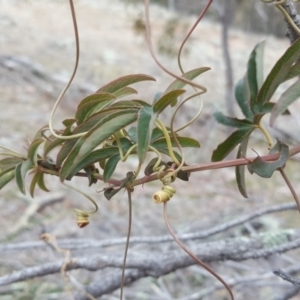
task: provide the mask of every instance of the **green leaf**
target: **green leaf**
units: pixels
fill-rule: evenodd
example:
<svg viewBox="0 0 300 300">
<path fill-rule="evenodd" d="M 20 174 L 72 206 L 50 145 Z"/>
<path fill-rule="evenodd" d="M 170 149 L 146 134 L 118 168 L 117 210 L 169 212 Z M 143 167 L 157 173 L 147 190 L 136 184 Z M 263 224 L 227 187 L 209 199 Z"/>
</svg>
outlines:
<svg viewBox="0 0 300 300">
<path fill-rule="evenodd" d="M 108 108 L 117 109 L 122 109 L 131 108 L 142 109 L 145 105 L 140 102 L 137 100 L 121 100 L 123 101 L 119 101 L 109 106 Z M 152 107 L 148 104 L 149 103 L 143 102 L 146 103 L 146 106 Z"/>
<path fill-rule="evenodd" d="M 37 158 L 37 152 L 38 148 L 40 145 L 40 144 L 44 142 L 44 139 L 39 138 L 39 139 L 34 140 L 30 145 L 28 151 L 28 159 L 34 164 L 36 164 Z"/>
<path fill-rule="evenodd" d="M 90 154 L 92 150 L 93 150 L 113 134 L 136 120 L 137 118 L 137 114 L 136 110 L 125 110 L 121 111 L 112 113 L 103 118 L 86 134 L 78 140 L 67 157 L 61 169 L 60 174 L 60 178 L 62 181 L 68 177 L 68 176 L 81 161 Z"/>
<path fill-rule="evenodd" d="M 216 161 L 220 161 L 226 157 L 239 143 L 243 141 L 252 129 L 246 128 L 241 128 L 232 133 L 224 142 L 218 145 L 218 146 L 213 152 L 211 160 L 215 162 Z"/>
<path fill-rule="evenodd" d="M 263 56 L 264 42 L 260 42 L 262 43 L 257 44 L 251 53 L 250 56 L 247 67 L 247 71 L 245 77 L 246 83 L 244 87 L 245 88 L 245 92 L 249 91 L 250 101 L 250 105 L 253 113 L 254 111 L 254 106 L 258 91 L 261 86 L 263 82 Z"/>
<path fill-rule="evenodd" d="M 144 172 L 145 176 L 149 176 L 154 173 L 153 167 L 154 167 L 158 160 L 157 156 L 156 158 L 154 158 L 149 162 L 145 168 Z M 158 166 L 159 167 L 163 166 L 167 167 L 167 164 L 164 162 L 162 160 Z"/>
<path fill-rule="evenodd" d="M 250 98 L 251 108 L 252 106 L 252 102 L 255 101 L 258 91 L 257 75 L 256 62 L 256 46 L 252 52 L 251 51 L 250 57 L 248 63 L 246 77 L 246 81 L 247 79 L 250 94 Z"/>
<path fill-rule="evenodd" d="M 83 106 L 89 103 L 89 102 L 98 101 L 104 101 L 109 100 L 113 101 L 117 99 L 117 98 L 114 94 L 105 92 L 98 92 L 93 94 L 92 94 L 86 97 L 82 100 L 81 101 L 78 106 L 77 109 L 78 110 Z"/>
<path fill-rule="evenodd" d="M 86 173 L 89 183 L 89 187 L 93 184 L 97 183 L 97 178 L 94 177 L 95 172 L 96 173 L 99 174 L 98 169 L 96 169 L 94 165 L 90 165 L 86 167 L 85 166 L 84 170 Z"/>
<path fill-rule="evenodd" d="M 126 178 L 121 181 L 121 183 L 120 187 L 116 188 L 117 187 L 111 188 L 106 188 L 104 192 L 104 196 L 105 196 L 107 200 L 109 200 L 115 195 L 122 189 L 127 187 L 128 185 L 129 187 L 135 178 L 134 174 L 133 172 L 129 172 L 126 174 Z"/>
<path fill-rule="evenodd" d="M 106 182 L 110 179 L 114 172 L 118 163 L 120 160 L 120 156 L 121 155 L 117 154 L 109 158 L 106 163 L 103 174 L 103 181 Z"/>
<path fill-rule="evenodd" d="M 289 156 L 289 147 L 281 142 L 279 140 L 276 145 L 270 150 L 269 154 L 273 154 L 277 152 L 279 152 L 280 153 L 279 158 L 275 161 L 265 161 L 259 156 L 247 165 L 248 169 L 251 174 L 255 173 L 261 177 L 266 178 L 270 178 L 273 174 L 275 170 L 284 166 Z"/>
<path fill-rule="evenodd" d="M 0 161 L 0 174 L 5 173 L 6 171 L 14 169 L 17 164 L 22 162 L 23 160 L 21 158 L 13 157 L 8 157 L 1 160 Z"/>
<path fill-rule="evenodd" d="M 74 135 L 80 133 L 84 133 L 89 131 L 90 130 L 100 122 L 109 116 L 114 113 L 125 113 L 125 110 L 129 112 L 129 113 L 135 110 L 130 108 L 122 109 L 121 109 L 113 107 L 114 108 L 109 108 L 94 115 L 74 129 L 75 130 L 71 133 Z M 65 141 L 57 156 L 56 163 L 56 167 L 59 168 L 62 163 L 70 152 L 76 143 L 79 139 L 80 138 L 76 138 L 69 140 Z M 137 113 L 138 109 L 136 109 Z"/>
<path fill-rule="evenodd" d="M 181 170 L 177 173 L 177 178 L 182 180 L 183 181 L 189 181 L 190 173 L 191 172 L 185 172 Z M 167 165 L 169 169 L 172 166 L 173 162 L 168 162 Z M 184 166 L 188 166 L 185 162 L 184 165 Z"/>
<path fill-rule="evenodd" d="M 300 48 L 300 39 L 297 39 L 286 51 L 282 57 L 280 58 L 272 69 L 261 88 L 258 94 L 256 99 L 256 103 L 260 106 L 265 103 L 269 101 L 278 87 L 285 79 L 294 62 L 299 58 Z"/>
<path fill-rule="evenodd" d="M 155 104 L 153 106 L 153 111 L 158 114 L 160 113 L 169 105 L 173 106 L 176 105 L 178 97 L 184 93 L 185 93 L 185 90 L 179 89 L 177 90 L 173 90 L 169 92 L 164 94 L 161 98 L 157 100 Z"/>
<path fill-rule="evenodd" d="M 145 107 L 139 112 L 137 124 L 137 152 L 139 159 L 140 164 L 144 161 L 150 142 L 154 126 L 157 116 L 153 111 L 152 107 L 151 106 L 149 107 Z"/>
<path fill-rule="evenodd" d="M 253 119 L 253 124 L 259 125 L 259 124 L 261 120 L 265 114 L 270 113 L 273 108 L 275 104 L 276 103 L 270 102 L 266 102 L 268 103 L 264 103 L 259 109 L 259 113 L 256 113 Z"/>
<path fill-rule="evenodd" d="M 300 76 L 300 62 L 297 62 L 293 65 L 292 65 L 285 78 L 284 81 L 286 81 L 294 78 Z"/>
<path fill-rule="evenodd" d="M 128 130 L 128 134 L 131 140 L 135 143 L 136 143 L 136 137 L 137 139 L 136 131 L 136 127 L 132 127 Z"/>
<path fill-rule="evenodd" d="M 33 141 L 41 138 L 44 138 L 43 133 L 48 130 L 48 125 L 46 125 L 44 126 L 37 131 L 33 139 Z"/>
<path fill-rule="evenodd" d="M 150 107 L 151 105 L 148 103 L 142 100 L 137 99 L 133 99 L 135 100 L 132 100 L 132 102 L 136 103 L 142 106 L 142 107 L 146 107 L 146 106 Z"/>
<path fill-rule="evenodd" d="M 66 119 L 62 122 L 65 127 L 69 127 L 73 125 L 76 121 L 76 119 Z"/>
<path fill-rule="evenodd" d="M 163 137 L 164 137 L 163 131 L 157 127 L 152 131 L 151 143 L 152 143 L 158 139 L 162 138 Z"/>
<path fill-rule="evenodd" d="M 182 180 L 183 181 L 189 181 L 190 173 L 188 172 L 183 172 L 181 169 L 177 174 L 177 178 Z"/>
<path fill-rule="evenodd" d="M 177 137 L 177 139 L 181 147 L 186 147 L 199 148 L 200 146 L 199 142 L 197 140 L 187 137 Z M 158 139 L 152 143 L 150 145 L 156 148 L 167 148 L 167 142 L 165 138 L 160 138 L 162 139 Z M 177 147 L 177 145 L 173 137 L 171 140 L 172 147 Z"/>
<path fill-rule="evenodd" d="M 238 188 L 243 197 L 248 198 L 245 181 L 245 166 L 243 165 L 241 166 L 236 166 L 235 169 L 236 180 L 237 182 Z M 237 159 L 246 157 L 248 142 L 252 131 L 251 130 L 241 143 L 238 149 L 237 155 Z"/>
<path fill-rule="evenodd" d="M 44 173 L 42 172 L 37 171 L 33 177 L 30 186 L 30 194 L 33 199 L 34 197 L 34 193 L 36 185 L 38 185 L 43 191 L 48 192 L 50 192 L 49 191 L 45 185 L 44 180 Z"/>
<path fill-rule="evenodd" d="M 8 183 L 12 180 L 14 179 L 15 175 L 15 169 L 11 169 L 10 171 L 0 173 L 0 190 Z"/>
<path fill-rule="evenodd" d="M 168 156 L 170 156 L 168 148 L 162 147 L 155 147 L 158 152 L 159 150 L 159 152 Z M 175 156 L 179 162 L 183 159 L 182 158 L 176 151 L 173 151 L 173 152 Z"/>
<path fill-rule="evenodd" d="M 154 105 L 163 95 L 163 93 L 161 92 L 157 92 L 154 97 L 153 102 Z"/>
<path fill-rule="evenodd" d="M 34 194 L 35 188 L 37 184 L 38 179 L 41 173 L 40 172 L 36 172 L 38 173 L 35 173 L 33 177 L 30 185 L 30 189 L 29 189 L 31 197 L 34 198 Z"/>
<path fill-rule="evenodd" d="M 185 73 L 180 77 L 182 77 L 189 80 L 192 80 L 201 74 L 211 69 L 208 67 L 201 67 L 203 68 L 198 68 Z M 167 89 L 165 90 L 164 94 L 166 94 L 171 91 L 181 89 L 186 85 L 188 84 L 178 79 L 175 80 L 175 81 L 171 83 Z"/>
<path fill-rule="evenodd" d="M 80 138 L 74 138 L 76 139 L 66 140 L 64 143 L 62 147 L 58 153 L 56 159 L 56 168 L 59 169 L 63 162 L 69 154 L 79 139 Z"/>
<path fill-rule="evenodd" d="M 148 81 L 154 81 L 156 80 L 152 77 L 148 75 L 142 74 L 132 74 L 134 75 L 129 75 L 121 77 L 113 81 L 112 81 L 98 90 L 97 93 L 99 92 L 103 92 L 114 93 L 119 90 L 127 86 L 138 82 L 150 80 Z"/>
<path fill-rule="evenodd" d="M 95 113 L 101 110 L 117 99 L 114 95 L 106 93 L 102 94 L 95 94 L 94 93 L 93 98 L 97 98 L 94 96 L 97 95 L 99 99 L 95 99 L 91 101 L 89 101 L 81 105 L 80 106 L 77 110 L 75 116 L 78 125 Z"/>
<path fill-rule="evenodd" d="M 287 107 L 295 101 L 300 97 L 300 79 L 298 79 L 295 83 L 290 86 L 281 96 L 278 101 L 274 106 L 271 112 L 270 122 L 271 126 L 274 124 L 276 118 L 281 114 L 286 111 Z"/>
<path fill-rule="evenodd" d="M 20 191 L 24 194 L 26 193 L 25 190 L 25 177 L 30 168 L 31 168 L 34 166 L 32 162 L 33 161 L 27 160 L 23 162 L 18 164 L 15 169 L 15 171 L 16 181 Z"/>
<path fill-rule="evenodd" d="M 78 133 L 85 133 L 87 132 L 100 122 L 101 120 L 110 115 L 113 113 L 124 112 L 125 110 L 131 112 L 129 111 L 134 111 L 138 112 L 140 108 L 138 107 L 140 106 L 132 107 L 122 107 L 112 106 L 104 109 L 99 112 L 96 113 L 88 119 L 75 128 L 73 132 L 74 135 Z"/>
<path fill-rule="evenodd" d="M 217 122 L 222 124 L 226 126 L 230 126 L 239 128 L 243 128 L 248 127 L 246 128 L 252 127 L 254 126 L 252 122 L 246 119 L 241 119 L 229 117 L 224 115 L 220 112 L 216 112 L 215 114 L 214 112 L 214 117 L 216 118 Z"/>
<path fill-rule="evenodd" d="M 133 145 L 133 143 L 127 138 L 121 137 L 120 139 L 119 137 L 119 142 L 121 145 L 122 150 L 124 153 L 128 151 Z M 116 141 L 114 145 L 117 145 Z M 134 149 L 132 153 L 135 153 Z"/>
<path fill-rule="evenodd" d="M 69 175 L 70 178 L 74 176 L 76 173 L 85 168 L 89 166 L 102 160 L 104 160 L 114 155 L 119 153 L 119 149 L 116 147 L 108 147 L 110 148 L 106 148 L 98 149 L 93 151 L 78 164 L 76 166 L 73 170 Z"/>
<path fill-rule="evenodd" d="M 66 140 L 59 138 L 55 138 L 49 143 L 45 143 L 44 148 L 44 156 L 47 156 L 50 152 L 51 151 L 55 148 L 64 143 Z M 72 125 L 70 125 L 66 127 L 62 135 L 63 136 L 68 136 L 72 134 L 71 127 L 72 129 Z"/>
<path fill-rule="evenodd" d="M 259 90 L 262 86 L 264 81 L 264 63 L 263 59 L 264 55 L 264 51 L 265 41 L 261 41 L 263 42 L 258 43 L 255 48 L 255 58 L 256 70 L 256 74 L 257 86 Z"/>
<path fill-rule="evenodd" d="M 253 118 L 253 114 L 252 111 L 250 107 L 250 93 L 248 84 L 245 78 L 241 78 L 237 83 L 235 87 L 235 96 L 238 104 L 245 117 L 250 120 L 254 119 Z"/>
<path fill-rule="evenodd" d="M 137 94 L 137 91 L 134 89 L 130 87 L 124 87 L 120 89 L 115 92 L 112 93 L 118 98 L 121 98 L 127 96 L 135 94 Z"/>
<path fill-rule="evenodd" d="M 41 172 L 41 175 L 40 175 L 37 183 L 40 189 L 41 189 L 46 192 L 49 192 L 49 190 L 46 186 L 44 180 L 44 174 L 45 173 Z"/>
</svg>

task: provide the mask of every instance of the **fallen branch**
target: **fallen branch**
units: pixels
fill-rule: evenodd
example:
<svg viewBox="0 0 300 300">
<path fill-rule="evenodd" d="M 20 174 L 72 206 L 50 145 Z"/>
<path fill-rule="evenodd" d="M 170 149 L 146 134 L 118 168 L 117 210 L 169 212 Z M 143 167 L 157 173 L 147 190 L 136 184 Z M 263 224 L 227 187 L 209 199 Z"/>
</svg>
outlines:
<svg viewBox="0 0 300 300">
<path fill-rule="evenodd" d="M 278 276 L 284 280 L 289 282 L 298 287 L 300 287 L 300 279 L 289 275 L 288 273 L 282 270 L 278 269 L 279 270 L 275 270 L 273 273 Z"/>
<path fill-rule="evenodd" d="M 194 240 L 206 238 L 243 224 L 249 221 L 267 214 L 289 210 L 295 210 L 298 208 L 294 202 L 290 203 L 276 205 L 259 209 L 253 212 L 240 217 L 233 220 L 213 227 L 209 229 L 193 233 L 178 234 L 179 239 L 184 241 L 187 240 Z M 66 239 L 57 241 L 59 247 L 62 248 L 72 250 L 86 249 L 107 247 L 122 244 L 122 245 L 126 242 L 126 238 L 118 238 L 100 241 L 89 239 Z M 2 245 L 0 245 L 0 253 L 10 253 L 14 251 L 22 251 L 36 249 L 46 248 L 45 243 L 40 241 L 33 241 L 29 242 L 26 242 Z M 144 237 L 131 237 L 130 244 L 153 243 L 173 242 L 173 238 L 167 234 L 166 236 Z"/>
<path fill-rule="evenodd" d="M 300 230 L 282 230 L 277 232 L 261 234 L 250 238 L 235 238 L 206 243 L 200 243 L 191 247 L 192 251 L 205 262 L 211 262 L 229 260 L 240 261 L 252 258 L 256 258 L 267 257 L 275 253 L 282 253 L 300 247 Z M 149 276 L 157 278 L 170 273 L 178 269 L 184 268 L 195 264 L 194 260 L 188 256 L 181 250 L 171 250 L 163 252 L 156 252 L 142 251 L 136 252 L 130 251 L 127 261 L 126 270 L 126 283 L 135 281 L 140 278 Z M 94 271 L 109 268 L 121 269 L 123 265 L 123 259 L 120 251 L 111 255 L 98 255 L 86 257 L 80 257 L 71 259 L 69 264 L 66 266 L 66 270 L 83 269 Z M 26 268 L 20 271 L 16 271 L 8 275 L 0 276 L 0 286 L 60 272 L 64 260 L 58 262 L 47 263 L 39 266 Z M 113 272 L 109 281 L 106 287 L 104 281 L 96 281 L 101 283 L 101 291 L 105 290 L 107 292 L 96 293 L 88 288 L 86 291 L 93 296 L 98 297 L 105 293 L 111 292 L 113 287 L 115 288 L 119 287 L 120 279 L 120 272 Z M 118 281 L 117 287 L 112 283 Z"/>
<path fill-rule="evenodd" d="M 26 210 L 18 220 L 18 222 L 10 228 L 7 234 L 7 235 L 11 235 L 16 234 L 19 230 L 23 229 L 28 226 L 29 221 L 31 217 L 32 217 L 38 212 L 40 212 L 48 206 L 57 203 L 62 202 L 64 199 L 64 195 L 61 193 L 51 193 L 49 194 L 48 194 L 42 198 L 38 198 L 32 199 L 27 197 L 24 199 L 29 200 L 29 205 Z"/>
</svg>

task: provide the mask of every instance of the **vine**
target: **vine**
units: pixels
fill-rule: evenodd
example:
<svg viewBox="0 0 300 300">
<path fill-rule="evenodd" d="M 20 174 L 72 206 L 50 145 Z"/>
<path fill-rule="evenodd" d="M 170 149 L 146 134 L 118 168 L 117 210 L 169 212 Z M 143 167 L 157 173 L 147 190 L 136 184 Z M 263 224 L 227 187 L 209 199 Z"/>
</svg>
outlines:
<svg viewBox="0 0 300 300">
<path fill-rule="evenodd" d="M 274 146 L 272 136 L 263 126 L 261 122 L 265 114 L 270 114 L 272 125 L 278 116 L 287 111 L 290 104 L 296 100 L 295 91 L 299 91 L 298 85 L 292 85 L 285 91 L 276 104 L 270 101 L 281 83 L 300 76 L 299 61 L 300 39 L 294 42 L 276 63 L 267 77 L 263 79 L 263 60 L 264 42 L 257 44 L 250 55 L 246 75 L 237 83 L 235 91 L 236 100 L 245 118 L 241 119 L 226 116 L 219 112 L 215 113 L 216 120 L 223 125 L 237 128 L 234 132 L 213 151 L 211 164 L 187 166 L 183 148 L 188 147 L 200 148 L 199 142 L 192 138 L 178 135 L 180 131 L 189 126 L 200 116 L 203 105 L 201 99 L 199 111 L 191 120 L 178 129 L 174 129 L 174 122 L 180 108 L 187 102 L 207 92 L 206 88 L 193 80 L 210 69 L 206 66 L 185 72 L 182 67 L 181 58 L 182 49 L 190 36 L 208 10 L 213 0 L 208 1 L 194 24 L 187 34 L 179 49 L 177 60 L 181 75 L 171 72 L 159 62 L 152 45 L 149 5 L 150 0 L 145 0 L 145 12 L 146 40 L 153 59 L 161 69 L 175 79 L 162 94 L 158 94 L 153 101 L 136 99 L 120 100 L 123 96 L 132 96 L 138 92 L 129 85 L 143 81 L 155 81 L 153 77 L 143 74 L 133 74 L 115 79 L 80 101 L 74 117 L 63 121 L 63 129 L 54 129 L 53 118 L 57 108 L 71 84 L 77 69 L 80 53 L 78 29 L 73 1 L 69 0 L 76 42 L 76 58 L 74 68 L 70 79 L 57 99 L 51 113 L 49 123 L 38 131 L 32 141 L 26 154 L 19 153 L 12 149 L 0 146 L 4 150 L 0 155 L 6 157 L 0 160 L 0 190 L 14 178 L 20 191 L 26 194 L 25 177 L 30 172 L 33 176 L 28 190 L 33 197 L 36 186 L 43 190 L 48 191 L 43 177 L 48 174 L 59 177 L 63 184 L 85 196 L 94 206 L 94 210 L 90 211 L 75 209 L 77 224 L 81 229 L 89 224 L 88 215 L 98 212 L 98 203 L 88 195 L 64 183 L 76 176 L 88 178 L 89 186 L 96 184 L 100 181 L 110 184 L 101 191 L 108 201 L 121 190 L 127 190 L 129 214 L 127 237 L 124 256 L 121 281 L 120 299 L 123 299 L 123 288 L 125 284 L 125 269 L 132 224 L 132 195 L 135 186 L 158 180 L 162 183 L 163 187 L 152 196 L 154 203 L 163 203 L 164 220 L 171 235 L 180 247 L 200 265 L 220 281 L 234 300 L 233 292 L 227 283 L 214 271 L 197 257 L 177 238 L 170 225 L 167 215 L 167 204 L 176 192 L 174 184 L 178 178 L 187 182 L 191 173 L 222 168 L 235 167 L 237 187 L 243 196 L 247 197 L 245 179 L 246 165 L 249 172 L 269 179 L 277 169 L 280 173 L 291 192 L 300 212 L 300 202 L 293 187 L 284 170 L 285 164 L 290 157 L 300 152 L 300 145 L 290 148 L 279 140 Z M 262 132 L 266 140 L 269 152 L 266 156 L 247 157 L 248 142 L 256 128 Z M 113 178 L 118 162 L 125 162 L 131 155 L 137 158 L 136 168 L 119 179 Z M 266 3 L 274 3 L 295 30 L 300 33 L 297 27 L 284 8 L 285 1 L 261 0 Z M 168 127 L 160 118 L 160 113 L 176 106 Z M 233 160 L 221 161 L 237 147 L 237 158 Z M 186 85 L 193 87 L 195 92 L 187 97 L 184 89 Z M 50 154 L 55 149 L 59 149 L 55 160 Z M 147 154 L 153 153 L 157 156 L 149 162 Z M 144 167 L 144 176 L 139 175 Z M 185 99 L 180 101 L 181 95 L 185 95 Z M 62 250 L 55 244 L 56 251 Z M 66 268 L 67 261 L 62 270 Z"/>
</svg>

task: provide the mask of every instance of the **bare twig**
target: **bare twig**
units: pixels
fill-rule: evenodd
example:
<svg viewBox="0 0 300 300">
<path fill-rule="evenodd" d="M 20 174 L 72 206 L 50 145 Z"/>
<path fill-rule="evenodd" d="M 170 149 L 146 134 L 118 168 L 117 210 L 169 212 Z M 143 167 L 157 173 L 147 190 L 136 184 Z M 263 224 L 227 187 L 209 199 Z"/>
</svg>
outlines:
<svg viewBox="0 0 300 300">
<path fill-rule="evenodd" d="M 286 0 L 284 4 L 282 6 L 284 10 L 285 10 L 292 20 L 297 27 L 300 28 L 300 17 L 298 13 L 292 0 Z M 292 43 L 296 41 L 299 37 L 299 35 L 296 31 L 286 19 L 287 27 L 287 35 Z"/>
<path fill-rule="evenodd" d="M 278 269 L 273 272 L 274 274 L 280 277 L 284 280 L 289 282 L 298 287 L 300 287 L 300 279 L 298 278 L 293 277 L 291 276 L 285 271 Z"/>
<path fill-rule="evenodd" d="M 228 284 L 233 287 L 235 286 L 242 285 L 247 285 L 251 284 L 251 285 L 262 282 L 264 288 L 267 284 L 279 286 L 278 282 L 274 282 L 274 276 L 273 272 L 265 272 L 265 273 L 253 276 L 244 277 L 240 278 L 227 280 Z M 213 285 L 200 291 L 179 299 L 180 300 L 194 300 L 201 299 L 208 296 L 218 290 L 223 289 L 223 286 L 219 283 L 217 283 Z M 298 270 L 300 270 L 300 266 L 298 264 Z M 267 282 L 268 279 L 272 281 Z M 290 268 L 286 268 L 287 271 Z"/>
<path fill-rule="evenodd" d="M 294 287 L 293 288 L 286 291 L 282 294 L 276 297 L 274 300 L 289 300 L 291 299 L 299 293 L 300 289 L 300 288 Z"/>
<path fill-rule="evenodd" d="M 221 261 L 228 260 L 239 261 L 254 258 L 266 257 L 275 253 L 282 253 L 300 247 L 300 230 L 282 230 L 277 232 L 261 234 L 250 238 L 235 238 L 194 245 L 191 249 L 195 255 L 205 262 Z M 172 272 L 177 269 L 184 268 L 195 264 L 195 261 L 184 253 L 180 250 L 170 250 L 166 252 L 142 251 L 137 252 L 131 251 L 128 255 L 126 268 L 136 270 L 139 278 L 147 276 L 159 277 Z M 123 259 L 121 253 L 119 252 L 112 255 L 99 255 L 84 257 L 73 258 L 66 267 L 66 271 L 76 269 L 84 269 L 92 271 L 108 268 L 107 267 L 121 269 L 123 265 Z M 60 272 L 62 266 L 64 261 L 48 263 L 39 266 L 26 268 L 20 271 L 16 271 L 8 275 L 0 276 L 0 286 L 29 279 L 36 277 L 43 276 Z M 125 272 L 125 284 L 127 274 Z M 93 296 L 99 296 L 92 293 Z"/>
<path fill-rule="evenodd" d="M 48 206 L 62 201 L 64 200 L 64 195 L 60 193 L 51 193 L 40 199 L 38 198 L 33 199 L 26 197 L 26 201 L 27 200 L 31 201 L 28 203 L 30 203 L 26 210 L 18 220 L 16 224 L 11 227 L 8 232 L 8 236 L 16 233 L 20 230 L 28 226 L 28 222 L 30 218 L 34 216 L 37 212 L 40 212 Z"/>
<path fill-rule="evenodd" d="M 206 238 L 222 232 L 264 215 L 289 210 L 296 210 L 298 206 L 294 203 L 288 203 L 284 204 L 281 204 L 259 209 L 253 212 L 240 217 L 233 220 L 213 227 L 209 229 L 193 233 L 178 234 L 178 238 L 182 240 L 194 240 Z M 114 239 L 104 240 L 101 241 L 89 239 L 70 239 L 58 240 L 58 245 L 60 247 L 72 250 L 97 248 L 106 247 L 122 244 L 126 243 L 126 238 L 118 238 Z M 10 253 L 16 251 L 24 251 L 33 249 L 44 248 L 45 244 L 42 242 L 32 242 L 26 242 L 2 245 L 0 245 L 0 253 Z M 166 236 L 142 237 L 131 237 L 130 240 L 131 244 L 152 243 L 157 243 L 172 242 L 173 238 L 167 234 Z"/>
</svg>

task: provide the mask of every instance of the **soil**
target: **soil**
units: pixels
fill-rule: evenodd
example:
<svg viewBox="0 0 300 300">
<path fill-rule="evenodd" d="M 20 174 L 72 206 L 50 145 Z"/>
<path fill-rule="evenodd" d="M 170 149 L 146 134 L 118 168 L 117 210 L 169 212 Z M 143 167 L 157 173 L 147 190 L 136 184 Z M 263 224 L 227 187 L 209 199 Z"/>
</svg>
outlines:
<svg viewBox="0 0 300 300">
<path fill-rule="evenodd" d="M 19 151 L 24 151 L 37 130 L 47 124 L 53 104 L 71 74 L 75 59 L 75 43 L 68 1 L 0 0 L 0 145 L 11 147 Z M 139 92 L 138 98 L 151 102 L 157 92 L 162 91 L 174 80 L 156 65 L 149 52 L 144 37 L 134 31 L 134 23 L 143 16 L 143 7 L 137 4 L 129 4 L 115 0 L 88 1 L 76 0 L 75 5 L 80 38 L 80 64 L 74 81 L 55 115 L 55 125 L 59 129 L 64 118 L 72 117 L 80 100 L 105 84 L 121 76 L 136 73 L 143 73 L 155 77 L 156 83 L 140 83 L 135 86 Z M 233 218 L 238 215 L 266 205 L 293 200 L 278 173 L 272 178 L 272 182 L 248 176 L 250 198 L 245 200 L 236 189 L 234 169 L 194 173 L 188 183 L 180 182 L 176 183 L 177 192 L 169 208 L 170 220 L 178 232 L 196 231 Z M 103 184 L 89 190 L 94 198 L 99 199 L 100 213 L 91 217 L 91 224 L 83 229 L 77 229 L 72 209 L 76 207 L 85 208 L 90 204 L 75 193 L 61 186 L 56 178 L 49 178 L 47 184 L 53 192 L 62 192 L 65 198 L 63 202 L 52 205 L 30 219 L 25 229 L 11 232 L 11 227 L 32 203 L 32 199 L 21 197 L 13 182 L 0 193 L 0 208 L 3 218 L 0 222 L 3 234 L 2 241 L 7 243 L 10 238 L 15 242 L 38 239 L 38 235 L 44 230 L 60 238 L 71 237 L 101 239 L 126 235 L 127 228 L 127 202 L 122 192 L 108 202 L 99 191 L 103 188 Z M 201 142 L 200 152 L 187 151 L 188 163 L 206 163 L 210 161 L 210 153 L 225 137 L 226 131 L 214 121 L 212 114 L 217 110 L 227 111 L 224 102 L 225 92 L 225 68 L 222 54 L 220 25 L 205 19 L 195 31 L 186 46 L 187 51 L 182 60 L 184 69 L 188 70 L 202 66 L 210 66 L 211 70 L 200 76 L 198 82 L 208 88 L 208 93 L 203 96 L 204 106 L 202 116 L 185 133 Z M 235 82 L 244 75 L 249 54 L 256 44 L 266 39 L 265 51 L 266 55 L 265 66 L 266 74 L 289 45 L 289 40 L 247 33 L 232 28 L 228 37 Z M 163 221 L 161 207 L 151 201 L 152 193 L 161 187 L 159 183 L 152 183 L 135 189 L 133 235 L 149 236 L 167 234 Z M 165 26 L 168 20 L 174 19 L 178 21 L 177 36 L 171 40 L 173 47 L 178 47 L 184 35 L 183 31 L 196 20 L 196 16 L 175 14 L 153 5 L 151 9 L 152 35 L 156 52 L 163 37 Z M 176 124 L 183 124 L 194 116 L 198 100 L 193 100 L 184 107 Z M 157 54 L 164 66 L 180 75 L 175 56 Z M 284 219 L 274 218 L 270 220 L 266 218 L 262 221 L 265 229 L 273 229 L 286 224 Z M 296 103 L 293 121 L 282 121 L 284 133 L 289 132 L 289 126 L 300 126 Z M 126 165 L 119 166 L 120 177 L 136 163 L 131 161 Z M 72 184 L 86 190 L 87 183 L 77 179 Z M 293 180 L 299 180 L 299 176 L 291 166 Z M 255 145 L 263 150 L 261 141 L 255 140 Z M 37 192 L 37 199 L 45 196 L 44 192 Z M 241 116 L 239 109 L 235 107 L 236 115 Z"/>
</svg>

